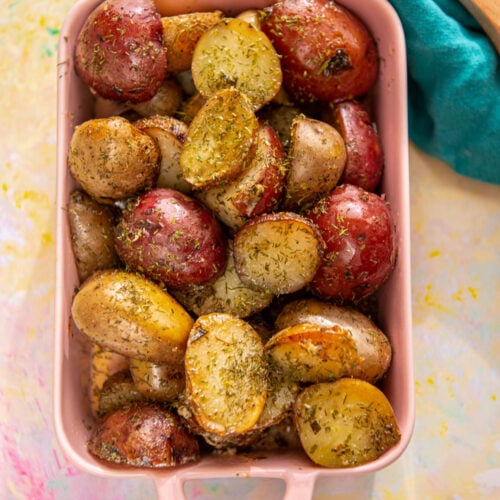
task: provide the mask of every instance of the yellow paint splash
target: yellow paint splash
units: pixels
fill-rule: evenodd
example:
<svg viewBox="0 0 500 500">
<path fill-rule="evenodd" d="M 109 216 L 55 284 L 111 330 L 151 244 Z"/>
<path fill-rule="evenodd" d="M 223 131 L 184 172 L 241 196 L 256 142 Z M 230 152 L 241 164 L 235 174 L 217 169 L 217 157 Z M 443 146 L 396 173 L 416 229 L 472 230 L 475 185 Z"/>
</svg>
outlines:
<svg viewBox="0 0 500 500">
<path fill-rule="evenodd" d="M 458 302 L 462 302 L 464 301 L 463 294 L 463 290 L 461 289 L 459 289 L 451 295 L 452 299 Z"/>
<path fill-rule="evenodd" d="M 428 379 L 427 377 L 427 382 L 429 385 L 433 385 L 434 387 L 435 383 L 435 382 L 433 378 L 429 377 Z"/>
<path fill-rule="evenodd" d="M 445 437 L 448 431 L 448 425 L 446 421 L 442 421 L 440 427 L 439 432 L 440 436 Z"/>
<path fill-rule="evenodd" d="M 497 397 L 494 393 L 491 397 L 492 402 L 493 401 L 496 401 L 497 399 Z"/>
<path fill-rule="evenodd" d="M 456 292 L 452 293 L 451 298 L 456 301 L 463 303 L 466 299 L 466 293 L 463 288 L 459 288 Z M 478 295 L 477 291 L 478 290 L 471 286 L 467 286 L 466 290 L 472 299 L 477 300 Z"/>
<path fill-rule="evenodd" d="M 426 286 L 426 292 L 424 295 L 424 302 L 427 306 L 432 307 L 440 311 L 444 312 L 448 312 L 448 309 L 439 301 L 439 297 L 434 291 L 432 283 Z"/>
<path fill-rule="evenodd" d="M 441 251 L 436 249 L 436 250 L 431 251 L 428 255 L 429 258 L 435 258 L 440 256 L 441 255 Z"/>
</svg>

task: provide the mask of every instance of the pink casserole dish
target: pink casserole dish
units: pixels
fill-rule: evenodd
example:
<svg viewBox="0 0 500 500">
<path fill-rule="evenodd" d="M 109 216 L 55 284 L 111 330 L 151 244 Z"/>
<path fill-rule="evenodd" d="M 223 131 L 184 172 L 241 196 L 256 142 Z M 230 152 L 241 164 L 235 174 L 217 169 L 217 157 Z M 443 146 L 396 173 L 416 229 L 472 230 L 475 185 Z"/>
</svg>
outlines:
<svg viewBox="0 0 500 500">
<path fill-rule="evenodd" d="M 92 422 L 90 405 L 82 384 L 87 366 L 88 353 L 85 343 L 71 321 L 70 308 L 73 295 L 79 283 L 73 256 L 66 210 L 69 194 L 76 187 L 67 167 L 67 152 L 73 130 L 76 125 L 92 117 L 93 97 L 76 74 L 73 65 L 73 55 L 76 37 L 86 17 L 101 0 L 80 0 L 72 8 L 65 21 L 61 32 L 58 65 L 57 200 L 57 241 L 54 405 L 56 434 L 63 451 L 75 465 L 90 474 L 118 478 L 145 477 L 153 480 L 160 498 L 177 499 L 184 498 L 184 483 L 190 479 L 253 477 L 278 478 L 286 482 L 285 498 L 303 500 L 312 497 L 316 478 L 327 476 L 337 481 L 352 480 L 384 468 L 400 457 L 410 441 L 414 423 L 414 396 L 410 264 L 410 232 L 405 43 L 400 20 L 387 0 L 338 0 L 357 14 L 371 31 L 377 41 L 381 64 L 375 91 L 375 116 L 385 155 L 385 171 L 381 189 L 389 200 L 397 226 L 399 250 L 395 271 L 382 289 L 378 322 L 392 342 L 394 355 L 392 365 L 382 387 L 394 409 L 401 433 L 401 440 L 377 460 L 357 467 L 345 469 L 328 469 L 314 465 L 305 454 L 295 452 L 259 454 L 258 459 L 247 456 L 206 456 L 198 463 L 166 470 L 153 470 L 112 466 L 99 461 L 89 454 L 86 448 Z M 272 2 L 258 1 L 219 0 L 213 4 L 231 14 L 250 6 L 258 7 Z"/>
</svg>

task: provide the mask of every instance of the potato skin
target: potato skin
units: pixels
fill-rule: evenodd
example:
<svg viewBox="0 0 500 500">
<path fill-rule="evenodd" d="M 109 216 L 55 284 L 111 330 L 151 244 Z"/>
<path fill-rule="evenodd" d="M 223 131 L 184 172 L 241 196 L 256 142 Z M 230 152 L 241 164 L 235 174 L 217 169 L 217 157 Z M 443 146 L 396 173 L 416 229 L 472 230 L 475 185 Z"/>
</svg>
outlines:
<svg viewBox="0 0 500 500">
<path fill-rule="evenodd" d="M 378 58 L 376 45 L 371 35 L 362 22 L 344 7 L 328 0 L 283 0 L 276 3 L 261 22 L 261 29 L 268 35 L 277 51 L 282 56 L 283 80 L 284 86 L 296 102 L 309 102 L 317 100 L 334 101 L 362 95 L 369 91 L 375 82 L 378 71 Z"/>
<path fill-rule="evenodd" d="M 137 103 L 149 100 L 155 95 L 166 75 L 166 66 L 167 60 L 163 45 L 161 18 L 152 0 L 105 0 L 87 18 L 78 36 L 75 51 L 75 67 L 78 74 L 84 82 L 101 96 L 108 99 Z"/>
<path fill-rule="evenodd" d="M 380 139 L 373 125 L 371 117 L 368 111 L 360 101 L 350 100 L 335 104 L 331 103 L 324 112 L 322 117 L 326 122 L 335 126 L 340 133 L 345 143 L 347 154 L 347 160 L 339 183 L 353 184 L 371 192 L 376 191 L 382 176 L 384 159 Z"/>
<path fill-rule="evenodd" d="M 338 301 L 355 302 L 375 292 L 389 277 L 395 265 L 397 249 L 395 226 L 391 213 L 385 200 L 381 197 L 356 186 L 345 184 L 336 188 L 304 214 L 315 223 L 326 244 L 326 248 L 319 269 L 310 284 L 311 291 L 319 297 Z"/>
<path fill-rule="evenodd" d="M 128 369 L 124 369 L 109 376 L 104 383 L 98 397 L 98 410 L 97 414 L 101 417 L 108 413 L 125 405 L 146 400 L 142 393 L 136 387 Z"/>
<path fill-rule="evenodd" d="M 164 48 L 167 54 L 167 72 L 179 72 L 190 70 L 194 51 L 198 41 L 205 32 L 220 21 L 223 17 L 222 11 L 214 11 L 212 12 L 195 12 L 173 16 L 163 16 L 161 20 L 163 28 L 163 40 Z"/>
<path fill-rule="evenodd" d="M 155 141 L 147 134 L 134 127 L 126 118 L 116 116 L 107 118 L 91 119 L 76 127 L 71 140 L 68 155 L 68 165 L 74 178 L 88 194 L 101 203 L 110 204 L 117 200 L 127 198 L 142 190 L 153 186 L 159 174 L 160 168 L 160 151 Z"/>
<path fill-rule="evenodd" d="M 136 403 L 122 407 L 107 414 L 96 424 L 88 443 L 88 449 L 90 453 L 103 460 L 120 464 L 151 468 L 164 468 L 188 463 L 199 459 L 200 453 L 198 442 L 186 429 L 179 418 L 171 411 L 159 405 L 151 403 Z"/>
<path fill-rule="evenodd" d="M 332 190 L 337 184 L 343 172 L 346 160 L 346 150 L 344 142 L 339 132 L 331 125 L 326 122 L 298 115 L 293 121 L 291 127 L 291 138 L 288 153 L 288 169 L 285 187 L 285 195 L 281 206 L 283 210 L 293 210 L 297 211 L 311 203 Z"/>
<path fill-rule="evenodd" d="M 145 397 L 151 400 L 165 402 L 173 401 L 177 399 L 184 389 L 185 385 L 184 365 L 177 366 L 173 364 L 161 364 L 148 361 L 130 358 L 130 373 L 137 390 Z"/>
<path fill-rule="evenodd" d="M 141 272 L 151 279 L 172 288 L 184 289 L 192 285 L 202 285 L 214 280 L 223 273 L 227 260 L 227 242 L 221 226 L 209 211 L 197 201 L 175 190 L 164 188 L 156 188 L 145 193 L 132 202 L 123 212 L 122 217 L 117 226 L 115 243 L 118 254 L 130 268 Z"/>
<path fill-rule="evenodd" d="M 248 220 L 256 216 L 273 211 L 278 205 L 281 199 L 285 178 L 285 157 L 280 140 L 273 128 L 268 123 L 260 123 L 258 132 L 256 152 L 249 164 L 239 176 L 232 181 L 223 183 L 215 187 L 202 190 L 196 193 L 196 197 L 215 213 L 218 218 L 232 231 L 236 231 Z"/>
<path fill-rule="evenodd" d="M 68 205 L 68 216 L 70 225 L 72 246 L 75 257 L 79 277 L 82 282 L 96 271 L 118 266 L 120 262 L 114 247 L 114 214 L 110 207 L 98 203 L 81 190 L 76 190 L 71 193 Z"/>
<path fill-rule="evenodd" d="M 368 317 L 353 308 L 336 305 L 329 302 L 313 298 L 306 298 L 293 301 L 285 305 L 278 315 L 275 321 L 275 328 L 281 330 L 302 323 L 314 323 L 324 327 L 332 327 L 336 325 L 348 331 L 356 346 L 358 357 L 358 362 L 354 364 L 346 375 L 373 383 L 379 381 L 389 369 L 392 357 L 392 348 L 388 338 Z"/>
<path fill-rule="evenodd" d="M 182 364 L 188 335 L 194 321 L 177 301 L 157 285 L 138 274 L 117 270 L 109 270 L 96 273 L 84 283 L 74 297 L 71 310 L 73 319 L 78 329 L 95 343 L 125 356 L 148 360 L 160 363 Z"/>
</svg>

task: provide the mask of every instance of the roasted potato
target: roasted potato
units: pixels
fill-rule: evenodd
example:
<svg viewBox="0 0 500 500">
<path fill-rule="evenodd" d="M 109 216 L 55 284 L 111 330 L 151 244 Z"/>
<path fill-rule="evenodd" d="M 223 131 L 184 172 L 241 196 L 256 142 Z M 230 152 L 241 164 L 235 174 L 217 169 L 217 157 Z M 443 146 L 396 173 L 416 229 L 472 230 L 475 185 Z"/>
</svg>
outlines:
<svg viewBox="0 0 500 500">
<path fill-rule="evenodd" d="M 275 451 L 280 450 L 284 452 L 288 450 L 295 450 L 302 449 L 302 447 L 298 434 L 291 415 L 263 430 L 256 440 L 252 442 L 248 450 L 248 451 L 252 452 Z"/>
<path fill-rule="evenodd" d="M 194 188 L 199 189 L 215 186 L 234 179 L 245 169 L 252 157 L 256 147 L 259 124 L 248 98 L 242 93 L 235 89 L 226 89 L 210 97 L 195 116 L 190 124 L 180 159 L 181 168 L 184 177 Z"/>
<path fill-rule="evenodd" d="M 258 215 L 273 211 L 280 202 L 284 186 L 286 169 L 283 149 L 280 141 L 274 130 L 270 125 L 262 123 L 259 127 L 257 139 L 257 149 L 247 168 L 235 179 L 217 186 L 199 191 L 195 196 L 215 213 L 218 218 L 233 231 L 237 230 L 248 220 Z"/>
<path fill-rule="evenodd" d="M 234 255 L 236 270 L 242 282 L 248 286 L 275 294 L 287 294 L 301 289 L 312 280 L 320 264 L 324 244 L 315 226 L 307 219 L 297 214 L 290 212 L 276 212 L 255 217 L 238 230 L 234 237 Z"/>
<path fill-rule="evenodd" d="M 285 151 L 288 151 L 291 138 L 291 129 L 293 121 L 300 116 L 305 116 L 298 107 L 291 105 L 270 105 L 261 110 L 258 116 L 265 122 L 269 123 L 274 130 L 276 131 Z"/>
<path fill-rule="evenodd" d="M 379 185 L 382 175 L 384 162 L 381 142 L 374 126 L 370 114 L 361 101 L 348 100 L 336 104 L 332 103 L 323 110 L 322 119 L 336 127 L 344 140 L 347 156 L 346 164 L 339 182 L 358 186 L 368 191 L 374 192 Z"/>
<path fill-rule="evenodd" d="M 187 127 L 185 123 L 169 116 L 155 115 L 156 116 L 141 119 L 133 123 L 135 126 L 149 135 L 156 140 L 161 154 L 160 172 L 156 184 L 156 188 L 171 188 L 186 194 L 192 193 L 192 186 L 186 182 L 182 174 L 180 163 L 180 156 L 187 131 Z"/>
<path fill-rule="evenodd" d="M 165 78 L 158 90 L 152 98 L 146 101 L 138 103 L 131 103 L 130 107 L 138 114 L 145 117 L 149 116 L 162 115 L 172 116 L 177 112 L 181 105 L 184 97 L 182 87 L 176 79 L 171 76 L 166 78 Z"/>
<path fill-rule="evenodd" d="M 92 413 L 96 417 L 99 411 L 99 402 L 102 389 L 107 379 L 114 374 L 129 369 L 129 358 L 104 348 L 96 344 L 93 344 L 90 351 L 91 360 L 90 369 L 90 380 L 89 393 Z"/>
<path fill-rule="evenodd" d="M 140 392 L 136 386 L 128 369 L 124 369 L 109 376 L 104 383 L 99 393 L 98 402 L 98 408 L 97 415 L 101 417 L 108 413 L 121 407 L 132 403 L 146 401 L 146 397 Z"/>
<path fill-rule="evenodd" d="M 274 4 L 261 21 L 261 29 L 268 35 L 280 57 L 283 70 L 283 84 L 294 102 L 329 101 L 338 101 L 366 94 L 374 85 L 378 72 L 378 56 L 375 41 L 363 23 L 349 10 L 337 3 L 326 0 L 283 0 Z"/>
<path fill-rule="evenodd" d="M 215 280 L 224 272 L 227 260 L 227 246 L 226 237 L 221 226 L 212 214 L 197 201 L 175 190 L 163 188 L 156 188 L 145 193 L 129 203 L 117 225 L 115 242 L 117 251 L 122 260 L 132 269 L 142 273 L 149 278 L 171 288 L 182 289 L 194 285 L 203 285 Z"/>
<path fill-rule="evenodd" d="M 244 20 L 235 18 L 225 18 L 202 35 L 194 51 L 191 69 L 195 86 L 203 96 L 209 98 L 224 89 L 235 88 L 247 95 L 254 109 L 258 109 L 272 100 L 281 87 L 282 75 L 280 60 L 269 39 L 262 31 Z"/>
<path fill-rule="evenodd" d="M 117 200 L 127 198 L 144 189 L 152 187 L 156 182 L 160 169 L 160 151 L 154 139 L 134 126 L 126 119 L 122 117 L 108 117 L 110 118 L 91 119 L 80 124 L 75 129 L 70 142 L 70 148 L 68 154 L 68 165 L 73 176 L 83 189 L 92 197 L 101 203 L 110 204 Z"/>
<path fill-rule="evenodd" d="M 306 117 L 302 115 L 295 118 L 292 123 L 290 133 L 290 142 L 288 150 L 287 161 L 288 170 L 285 185 L 285 193 L 282 205 L 283 210 L 299 210 L 321 196 L 330 192 L 337 184 L 342 174 L 346 161 L 346 149 L 342 137 L 334 127 L 322 121 Z"/>
<path fill-rule="evenodd" d="M 350 467 L 362 464 L 376 459 L 400 440 L 400 431 L 392 407 L 382 391 L 366 381 L 347 378 L 330 383 L 315 384 L 305 388 L 295 401 L 293 415 L 303 449 L 314 463 L 327 467 Z"/>
<path fill-rule="evenodd" d="M 184 464 L 198 460 L 200 456 L 198 441 L 186 429 L 177 415 L 170 410 L 157 404 L 144 402 L 127 405 L 110 412 L 98 421 L 92 432 L 88 444 L 88 449 L 91 454 L 102 460 L 115 463 L 139 467 L 154 468 L 164 468 Z"/>
<path fill-rule="evenodd" d="M 178 114 L 181 120 L 188 125 L 190 125 L 196 115 L 207 101 L 208 100 L 199 93 L 200 92 L 196 92 L 185 101 L 184 101 Z"/>
<path fill-rule="evenodd" d="M 149 100 L 155 95 L 166 75 L 167 62 L 166 53 L 163 48 L 162 27 L 161 19 L 153 0 L 104 0 L 86 19 L 77 39 L 75 51 L 75 67 L 78 74 L 87 85 L 104 98 L 138 103 Z"/>
<path fill-rule="evenodd" d="M 302 323 L 312 323 L 324 327 L 338 326 L 344 329 L 351 337 L 355 344 L 359 361 L 352 365 L 352 369 L 344 375 L 374 383 L 381 379 L 389 368 L 392 357 L 392 348 L 389 340 L 380 328 L 368 317 L 354 308 L 335 305 L 329 302 L 313 298 L 308 298 L 292 301 L 285 305 L 275 320 L 275 326 L 278 331 Z"/>
<path fill-rule="evenodd" d="M 119 259 L 114 247 L 114 214 L 110 207 L 99 204 L 82 190 L 77 189 L 71 193 L 68 204 L 68 215 L 70 226 L 72 247 L 80 281 L 83 281 L 96 271 L 116 267 L 120 264 Z"/>
<path fill-rule="evenodd" d="M 111 270 L 95 273 L 83 284 L 74 297 L 71 310 L 73 319 L 78 329 L 96 344 L 125 356 L 148 360 L 160 363 L 182 364 L 188 335 L 193 323 L 192 318 L 176 300 L 156 284 L 139 275 L 119 270 Z"/>
<path fill-rule="evenodd" d="M 221 11 L 214 11 L 210 12 L 195 12 L 173 16 L 163 16 L 161 20 L 163 28 L 163 45 L 167 55 L 167 72 L 172 73 L 190 70 L 192 62 L 194 50 L 201 36 L 209 29 L 222 20 L 223 15 Z"/>
<path fill-rule="evenodd" d="M 321 264 L 310 284 L 311 291 L 319 297 L 350 303 L 358 301 L 374 293 L 388 279 L 395 265 L 397 250 L 395 224 L 389 206 L 383 197 L 353 185 L 345 184 L 336 188 L 312 207 L 305 214 L 318 228 L 326 244 Z"/>
<path fill-rule="evenodd" d="M 284 328 L 273 335 L 265 345 L 266 354 L 271 358 L 274 365 L 289 378 L 299 383 L 314 383 L 332 381 L 350 375 L 353 369 L 359 362 L 359 358 L 356 345 L 348 331 L 336 325 L 330 326 L 321 326 L 317 324 L 303 322 Z"/>
<path fill-rule="evenodd" d="M 234 262 L 232 241 L 228 240 L 228 258 L 226 268 L 223 274 L 215 282 L 203 286 L 191 287 L 184 291 L 171 290 L 175 298 L 185 307 L 197 316 L 217 312 L 224 312 L 241 318 L 245 318 L 257 313 L 269 305 L 273 298 L 273 293 L 255 290 L 244 285 L 241 281 L 236 271 Z"/>
<path fill-rule="evenodd" d="M 190 333 L 185 356 L 186 384 L 186 398 L 197 423 L 208 432 L 227 437 L 246 433 L 255 425 L 262 413 L 266 401 L 267 391 L 267 373 L 262 342 L 259 336 L 247 322 L 225 313 L 214 313 L 198 317 Z"/>
<path fill-rule="evenodd" d="M 150 400 L 168 402 L 176 400 L 185 388 L 184 364 L 161 363 L 157 363 L 145 360 L 135 359 L 130 358 L 129 367 L 131 376 L 137 390 L 146 398 Z"/>
</svg>

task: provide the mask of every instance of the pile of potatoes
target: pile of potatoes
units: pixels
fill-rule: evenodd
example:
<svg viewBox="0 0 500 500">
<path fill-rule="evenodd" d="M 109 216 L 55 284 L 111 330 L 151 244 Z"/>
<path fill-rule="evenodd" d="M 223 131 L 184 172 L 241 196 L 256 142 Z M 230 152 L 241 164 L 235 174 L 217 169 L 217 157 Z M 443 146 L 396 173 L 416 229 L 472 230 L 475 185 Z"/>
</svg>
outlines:
<svg viewBox="0 0 500 500">
<path fill-rule="evenodd" d="M 377 386 L 391 365 L 392 349 L 388 338 L 362 310 L 392 273 L 397 255 L 396 230 L 389 205 L 378 191 L 384 159 L 369 109 L 369 96 L 378 72 L 376 45 L 366 27 L 346 9 L 326 0 L 282 0 L 271 7 L 230 17 L 219 11 L 162 16 L 152 0 L 106 0 L 90 14 L 79 35 L 75 53 L 75 70 L 95 96 L 95 117 L 75 127 L 68 153 L 68 167 L 79 186 L 70 196 L 68 211 L 75 260 L 81 282 L 72 302 L 72 317 L 79 331 L 93 341 L 90 402 L 97 420 L 88 445 L 90 453 L 106 461 L 144 467 L 168 467 L 200 459 L 203 450 L 245 451 L 300 446 L 314 463 L 329 467 L 350 467 L 376 459 L 401 438 L 390 402 Z"/>
</svg>

